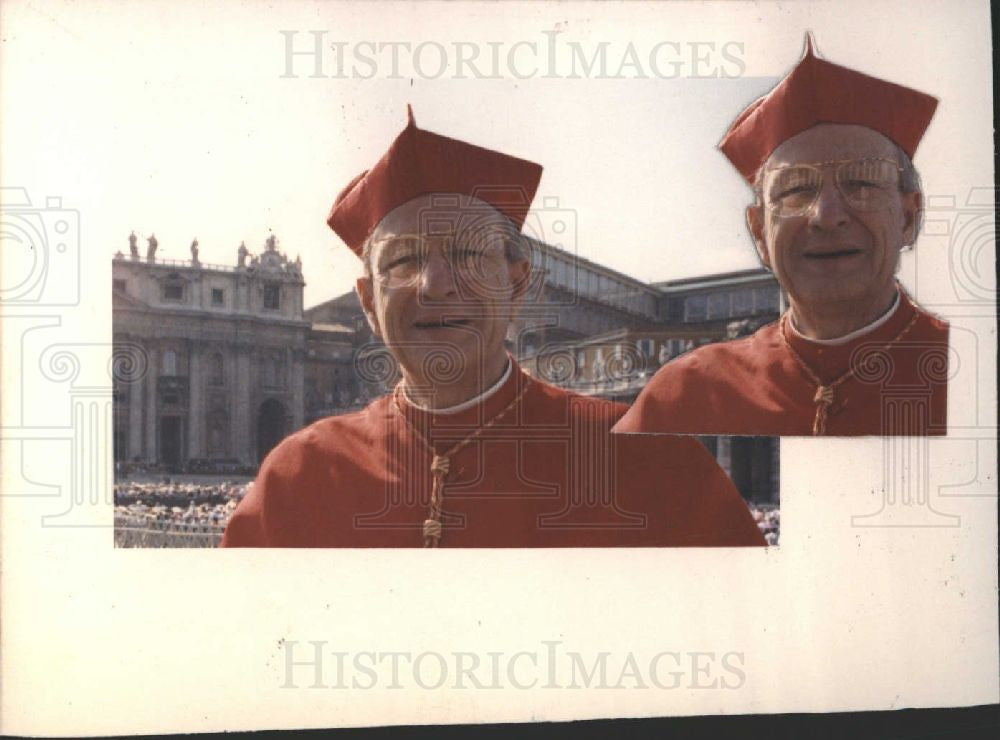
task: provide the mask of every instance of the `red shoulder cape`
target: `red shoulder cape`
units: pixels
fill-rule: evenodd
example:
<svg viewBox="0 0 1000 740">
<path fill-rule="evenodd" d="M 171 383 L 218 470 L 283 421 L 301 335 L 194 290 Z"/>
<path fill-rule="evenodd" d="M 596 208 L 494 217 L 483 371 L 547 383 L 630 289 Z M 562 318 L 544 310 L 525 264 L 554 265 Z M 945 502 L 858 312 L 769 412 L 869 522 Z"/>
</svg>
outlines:
<svg viewBox="0 0 1000 740">
<path fill-rule="evenodd" d="M 676 437 L 614 437 L 608 433 L 625 409 L 621 405 L 571 394 L 539 381 L 531 381 L 528 390 L 510 412 L 452 457 L 444 491 L 442 547 L 735 546 L 765 544 L 743 500 L 707 450 L 696 439 Z M 226 529 L 222 546 L 317 547 L 419 547 L 423 544 L 422 525 L 428 515 L 431 485 L 430 452 L 416 437 L 391 399 L 385 396 L 358 413 L 324 419 L 286 438 L 264 461 L 252 489 L 236 509 Z M 455 414 L 429 414 L 401 403 L 411 423 L 431 440 L 439 454 L 481 426 L 510 403 L 529 378 L 516 366 L 509 380 L 480 406 Z"/>
<path fill-rule="evenodd" d="M 814 399 L 817 386 L 788 349 L 789 343 L 823 383 L 831 383 L 853 367 L 853 375 L 834 389 L 834 401 L 828 412 L 825 434 L 836 436 L 881 435 L 901 436 L 946 434 L 947 418 L 948 324 L 918 308 L 902 290 L 899 305 L 889 320 L 870 333 L 841 345 L 818 345 L 787 331 L 783 341 L 781 322 L 767 325 L 748 338 L 704 346 L 671 361 L 657 372 L 613 431 L 617 433 L 646 433 L 811 436 L 817 405 Z"/>
</svg>

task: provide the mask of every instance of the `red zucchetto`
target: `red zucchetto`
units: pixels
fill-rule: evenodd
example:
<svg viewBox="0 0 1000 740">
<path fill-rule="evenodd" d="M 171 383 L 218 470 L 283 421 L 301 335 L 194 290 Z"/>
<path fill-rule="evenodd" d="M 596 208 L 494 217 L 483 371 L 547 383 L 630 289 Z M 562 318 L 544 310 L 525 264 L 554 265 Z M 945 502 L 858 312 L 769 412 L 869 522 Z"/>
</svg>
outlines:
<svg viewBox="0 0 1000 740">
<path fill-rule="evenodd" d="M 527 215 L 542 173 L 541 165 L 419 129 L 408 105 L 408 124 L 374 166 L 354 178 L 337 196 L 326 222 L 357 255 L 361 256 L 363 244 L 381 219 L 398 206 L 418 196 L 433 193 L 456 193 L 475 197 L 489 204 L 505 215 L 520 229 Z"/>
<path fill-rule="evenodd" d="M 938 101 L 932 96 L 825 61 L 815 55 L 811 36 L 807 34 L 805 54 L 790 73 L 767 94 L 755 101 L 737 117 L 718 146 L 745 179 L 752 183 L 759 168 L 782 142 L 820 123 L 857 124 L 879 132 L 897 144 L 912 157 L 935 111 Z"/>
</svg>

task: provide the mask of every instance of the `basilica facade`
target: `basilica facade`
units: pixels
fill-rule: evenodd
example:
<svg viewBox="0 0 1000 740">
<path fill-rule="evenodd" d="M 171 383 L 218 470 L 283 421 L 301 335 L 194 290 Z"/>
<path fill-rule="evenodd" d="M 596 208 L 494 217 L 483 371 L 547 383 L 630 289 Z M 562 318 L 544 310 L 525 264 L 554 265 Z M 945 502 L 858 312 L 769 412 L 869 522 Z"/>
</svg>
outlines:
<svg viewBox="0 0 1000 740">
<path fill-rule="evenodd" d="M 234 265 L 215 265 L 199 262 L 196 242 L 192 243 L 190 261 L 157 258 L 155 235 L 141 258 L 132 236 L 129 256 L 118 253 L 112 261 L 113 297 L 113 333 L 116 357 L 127 361 L 133 372 L 116 374 L 114 394 L 115 460 L 120 463 L 178 469 L 231 467 L 235 469 L 251 469 L 278 440 L 303 424 L 305 347 L 309 323 L 303 316 L 303 279 L 300 261 L 291 262 L 278 249 L 276 237 L 270 236 L 259 255 L 252 255 L 246 245 L 240 245 Z"/>
</svg>

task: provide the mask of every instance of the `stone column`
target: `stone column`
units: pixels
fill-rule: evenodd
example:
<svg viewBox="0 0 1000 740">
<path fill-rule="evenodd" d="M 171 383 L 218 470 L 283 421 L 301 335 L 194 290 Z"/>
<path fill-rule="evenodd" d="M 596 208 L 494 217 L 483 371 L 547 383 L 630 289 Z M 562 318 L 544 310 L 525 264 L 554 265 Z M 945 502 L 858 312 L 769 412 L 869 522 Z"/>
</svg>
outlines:
<svg viewBox="0 0 1000 740">
<path fill-rule="evenodd" d="M 188 414 L 188 459 L 207 457 L 204 453 L 204 438 L 205 418 L 204 409 L 202 359 L 203 349 L 199 343 L 191 342 L 189 346 L 189 391 Z"/>
<path fill-rule="evenodd" d="M 780 452 L 780 438 L 770 437 L 769 442 L 771 461 L 771 491 L 773 492 L 772 499 L 773 503 L 779 503 L 780 499 L 780 467 L 781 463 Z"/>
<path fill-rule="evenodd" d="M 204 310 L 206 306 L 205 289 L 205 281 L 203 281 L 200 273 L 196 273 L 193 278 L 192 283 L 192 287 L 197 299 L 195 305 L 195 307 L 201 310 Z"/>
<path fill-rule="evenodd" d="M 716 458 L 718 463 L 723 469 L 728 477 L 732 478 L 732 437 L 726 436 L 719 436 L 717 439 L 717 447 Z"/>
<path fill-rule="evenodd" d="M 304 349 L 296 348 L 288 351 L 289 365 L 290 370 L 289 375 L 292 407 L 290 411 L 292 419 L 291 428 L 285 431 L 289 433 L 301 429 L 304 424 Z"/>
<path fill-rule="evenodd" d="M 252 408 L 251 382 L 250 375 L 251 371 L 250 348 L 245 346 L 238 346 L 235 353 L 235 383 L 231 386 L 236 390 L 233 394 L 234 408 L 232 431 L 233 437 L 233 454 L 242 462 L 249 464 L 256 464 L 252 440 L 256 431 L 255 409 Z"/>
<path fill-rule="evenodd" d="M 129 393 L 129 432 L 127 461 L 131 461 L 136 456 L 143 457 L 144 420 L 144 406 L 146 402 L 146 396 L 150 373 L 152 369 L 148 346 L 142 346 L 141 351 L 146 359 L 145 371 L 138 376 L 135 380 L 128 385 Z"/>
<path fill-rule="evenodd" d="M 150 366 L 145 389 L 145 446 L 143 459 L 149 462 L 154 462 L 158 460 L 159 451 L 157 447 L 157 389 L 160 366 L 160 348 L 154 345 L 150 349 L 149 355 L 150 359 Z"/>
</svg>

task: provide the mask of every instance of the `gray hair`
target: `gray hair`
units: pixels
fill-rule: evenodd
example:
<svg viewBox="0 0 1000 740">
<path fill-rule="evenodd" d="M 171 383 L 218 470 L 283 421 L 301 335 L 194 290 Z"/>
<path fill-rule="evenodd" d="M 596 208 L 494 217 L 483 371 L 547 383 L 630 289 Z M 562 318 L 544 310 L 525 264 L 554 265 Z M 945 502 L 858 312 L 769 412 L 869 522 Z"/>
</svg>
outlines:
<svg viewBox="0 0 1000 740">
<path fill-rule="evenodd" d="M 894 143 L 896 150 L 896 154 L 898 158 L 902 169 L 900 179 L 900 192 L 907 193 L 922 192 L 922 185 L 920 176 L 911 159 L 901 147 Z"/>
<path fill-rule="evenodd" d="M 900 179 L 900 191 L 905 194 L 916 193 L 923 194 L 921 178 L 911 159 L 901 147 L 893 142 L 901 166 Z M 918 236 L 922 225 L 923 215 L 923 205 L 921 196 L 920 207 L 915 216 L 913 235 L 914 243 Z"/>
</svg>

